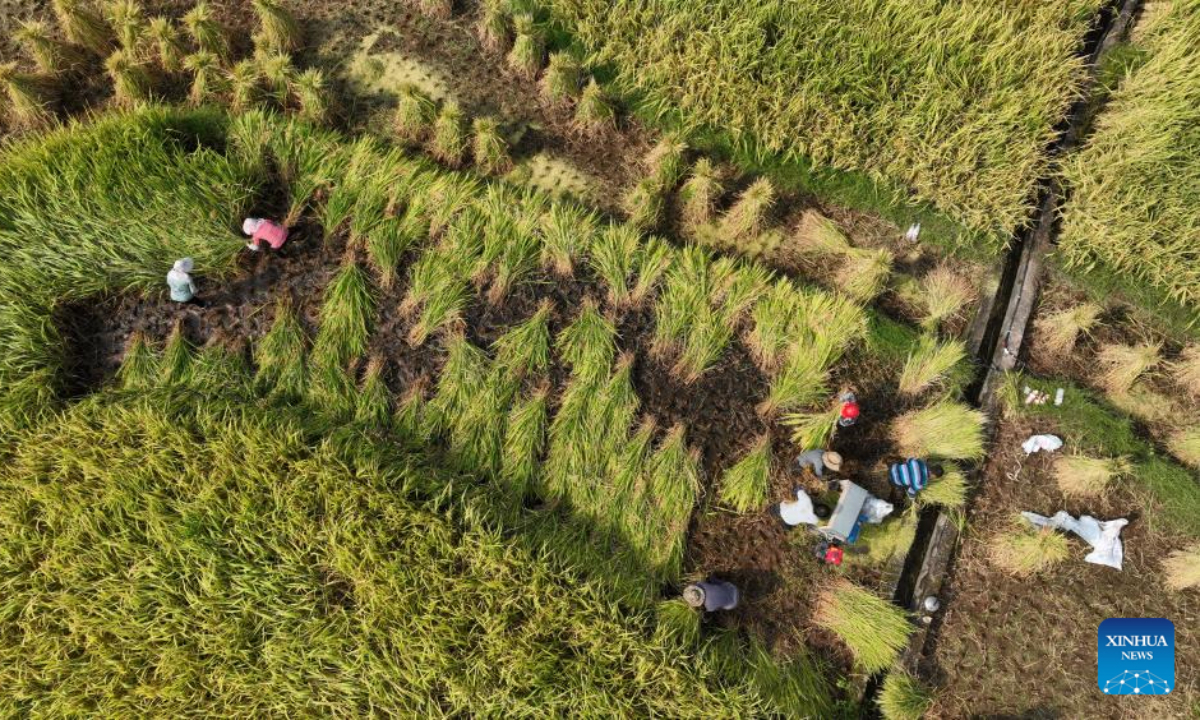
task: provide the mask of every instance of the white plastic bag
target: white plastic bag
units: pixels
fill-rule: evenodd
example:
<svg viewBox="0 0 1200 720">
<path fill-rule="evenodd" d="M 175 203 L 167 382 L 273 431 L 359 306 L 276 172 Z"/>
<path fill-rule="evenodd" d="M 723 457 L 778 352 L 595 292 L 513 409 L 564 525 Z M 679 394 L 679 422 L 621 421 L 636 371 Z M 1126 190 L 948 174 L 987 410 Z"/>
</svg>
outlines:
<svg viewBox="0 0 1200 720">
<path fill-rule="evenodd" d="M 866 518 L 866 522 L 872 524 L 879 524 L 894 511 L 894 506 L 890 503 L 875 497 L 871 495 L 865 502 L 863 506 L 862 513 Z"/>
<path fill-rule="evenodd" d="M 1030 436 L 1021 446 L 1027 455 L 1040 451 L 1052 452 L 1060 449 L 1063 445 L 1063 441 L 1055 435 L 1042 434 Z"/>
<path fill-rule="evenodd" d="M 1060 511 L 1050 518 L 1030 512 L 1022 512 L 1023 517 L 1037 527 L 1046 527 L 1073 532 L 1091 545 L 1094 549 L 1084 560 L 1090 563 L 1104 565 L 1121 571 L 1123 562 L 1123 547 L 1119 536 L 1123 527 L 1128 524 L 1128 519 L 1122 518 L 1106 521 L 1099 521 L 1088 515 L 1083 515 L 1078 520 L 1065 511 Z"/>
</svg>

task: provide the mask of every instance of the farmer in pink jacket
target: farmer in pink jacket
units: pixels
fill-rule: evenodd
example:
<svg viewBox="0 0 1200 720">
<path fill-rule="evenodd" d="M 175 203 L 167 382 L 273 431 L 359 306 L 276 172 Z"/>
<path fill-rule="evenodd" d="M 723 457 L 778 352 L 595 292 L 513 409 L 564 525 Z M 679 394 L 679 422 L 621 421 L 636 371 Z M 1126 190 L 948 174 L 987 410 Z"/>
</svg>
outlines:
<svg viewBox="0 0 1200 720">
<path fill-rule="evenodd" d="M 260 218 L 246 218 L 243 223 L 243 232 L 252 238 L 247 246 L 252 251 L 259 251 L 262 242 L 266 242 L 272 250 L 279 250 L 288 239 L 288 228 L 269 220 Z"/>
</svg>

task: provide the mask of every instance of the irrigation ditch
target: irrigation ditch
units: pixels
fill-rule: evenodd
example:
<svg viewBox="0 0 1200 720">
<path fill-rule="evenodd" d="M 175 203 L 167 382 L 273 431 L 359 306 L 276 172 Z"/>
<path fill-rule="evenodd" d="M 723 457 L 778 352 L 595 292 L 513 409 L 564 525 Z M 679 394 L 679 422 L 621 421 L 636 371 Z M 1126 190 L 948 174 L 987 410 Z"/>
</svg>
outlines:
<svg viewBox="0 0 1200 720">
<path fill-rule="evenodd" d="M 1128 35 L 1142 4 L 1141 0 L 1113 0 L 1100 9 L 1095 25 L 1079 52 L 1085 60 L 1087 73 L 1081 97 L 1075 102 L 1048 150 L 1051 161 L 1045 175 L 1038 183 L 1037 202 L 1029 224 L 1015 236 L 1005 256 L 995 294 L 983 304 L 970 333 L 968 346 L 980 366 L 974 383 L 968 389 L 965 401 L 984 411 L 989 421 L 985 431 L 990 444 L 997 435 L 998 392 L 1007 373 L 1017 368 L 1042 283 L 1047 256 L 1056 243 L 1059 230 L 1058 215 L 1066 191 L 1057 177 L 1058 160 L 1079 146 L 1105 101 L 1097 95 L 1099 69 L 1104 54 Z M 953 573 L 961 531 L 953 515 L 940 507 L 929 507 L 921 515 L 916 536 L 896 580 L 892 602 L 923 617 L 901 659 L 901 665 L 914 674 L 919 664 L 933 655 L 943 611 L 923 612 L 921 606 L 926 596 L 938 597 Z M 983 479 L 984 462 L 979 462 L 970 473 L 976 489 L 968 499 L 967 514 Z M 870 679 L 864 697 L 873 697 L 882 685 L 883 674 Z M 863 703 L 868 714 L 874 713 L 873 704 Z"/>
</svg>

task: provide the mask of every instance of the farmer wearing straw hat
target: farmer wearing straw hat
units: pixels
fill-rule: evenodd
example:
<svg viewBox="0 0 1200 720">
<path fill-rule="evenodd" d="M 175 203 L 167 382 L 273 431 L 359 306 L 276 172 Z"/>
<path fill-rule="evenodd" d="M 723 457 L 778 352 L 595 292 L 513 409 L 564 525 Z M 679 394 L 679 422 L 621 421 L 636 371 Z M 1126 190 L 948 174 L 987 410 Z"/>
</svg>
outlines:
<svg viewBox="0 0 1200 720">
<path fill-rule="evenodd" d="M 835 473 L 840 471 L 842 463 L 842 456 L 836 452 L 813 449 L 805 452 L 796 457 L 794 461 L 794 466 L 797 472 L 801 472 L 806 468 L 810 468 L 817 478 L 823 478 L 823 471 L 827 468 Z"/>
<path fill-rule="evenodd" d="M 706 611 L 711 612 L 719 610 L 733 610 L 738 604 L 740 594 L 737 587 L 729 582 L 717 580 L 707 580 L 690 584 L 684 588 L 683 597 L 689 606 L 696 608 L 702 608 Z"/>
<path fill-rule="evenodd" d="M 190 273 L 194 266 L 192 258 L 187 257 L 175 261 L 172 268 L 167 274 L 166 279 L 170 292 L 171 299 L 176 302 L 197 305 L 204 304 L 195 296 L 197 291 L 192 277 Z"/>
<path fill-rule="evenodd" d="M 288 229 L 284 226 L 267 219 L 257 218 L 246 218 L 243 223 L 242 228 L 245 235 L 252 237 L 246 246 L 252 251 L 258 251 L 264 241 L 273 250 L 279 250 L 288 238 Z"/>
</svg>

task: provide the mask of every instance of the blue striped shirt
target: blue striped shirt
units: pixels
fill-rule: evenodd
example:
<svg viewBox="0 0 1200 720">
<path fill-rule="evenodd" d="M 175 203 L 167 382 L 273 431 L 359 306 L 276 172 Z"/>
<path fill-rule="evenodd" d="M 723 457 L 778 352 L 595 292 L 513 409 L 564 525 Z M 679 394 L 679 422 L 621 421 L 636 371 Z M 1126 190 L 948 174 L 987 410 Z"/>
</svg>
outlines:
<svg viewBox="0 0 1200 720">
<path fill-rule="evenodd" d="M 924 460 L 909 458 L 904 462 L 891 465 L 889 469 L 890 483 L 904 489 L 909 497 L 913 497 L 927 486 L 929 478 L 928 467 Z"/>
</svg>

